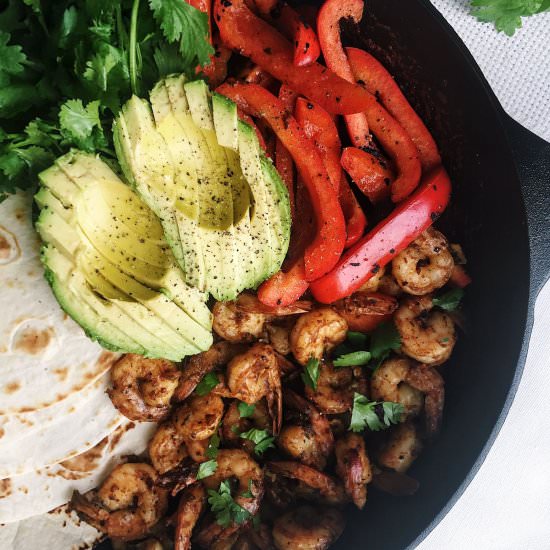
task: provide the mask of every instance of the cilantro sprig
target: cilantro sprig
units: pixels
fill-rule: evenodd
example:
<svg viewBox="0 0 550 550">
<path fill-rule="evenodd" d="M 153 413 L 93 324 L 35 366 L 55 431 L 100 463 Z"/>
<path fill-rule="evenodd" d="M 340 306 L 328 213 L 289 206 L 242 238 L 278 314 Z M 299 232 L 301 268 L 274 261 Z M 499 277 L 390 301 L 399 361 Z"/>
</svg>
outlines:
<svg viewBox="0 0 550 550">
<path fill-rule="evenodd" d="M 352 415 L 349 429 L 354 432 L 362 432 L 367 428 L 373 431 L 379 431 L 387 428 L 393 424 L 399 423 L 404 413 L 404 407 L 401 403 L 387 402 L 379 402 L 369 401 L 367 397 L 355 392 L 354 397 Z"/>
<path fill-rule="evenodd" d="M 301 378 L 305 385 L 311 388 L 316 391 L 318 381 L 320 374 L 319 365 L 320 367 L 320 360 L 313 357 L 310 357 L 304 367 L 304 370 L 301 374 Z"/>
<path fill-rule="evenodd" d="M 275 448 L 274 443 L 275 438 L 274 436 L 270 436 L 268 430 L 262 430 L 253 428 L 245 432 L 240 433 L 240 438 L 250 440 L 255 444 L 254 451 L 259 457 L 266 451 L 270 448 Z"/>
<path fill-rule="evenodd" d="M 214 372 L 209 372 L 204 376 L 195 389 L 195 393 L 200 396 L 204 396 L 208 394 L 212 389 L 218 385 L 219 381 L 218 375 Z"/>
<path fill-rule="evenodd" d="M 231 494 L 231 487 L 229 481 L 225 480 L 220 485 L 218 491 L 212 490 L 208 490 L 208 502 L 213 513 L 215 514 L 217 523 L 223 527 L 227 527 L 233 523 L 239 525 L 243 524 L 252 518 L 252 514 L 235 502 Z M 242 495 L 246 497 L 248 495 Z"/>
<path fill-rule="evenodd" d="M 256 407 L 255 403 L 250 405 L 244 402 L 239 402 L 237 406 L 239 413 L 240 418 L 246 418 L 251 417 L 254 413 Z"/>
<path fill-rule="evenodd" d="M 211 459 L 205 462 L 202 462 L 199 466 L 196 477 L 197 480 L 201 480 L 214 474 L 217 469 L 218 464 L 216 460 Z"/>
<path fill-rule="evenodd" d="M 550 0 L 471 0 L 471 14 L 475 16 L 479 21 L 493 23 L 499 32 L 503 32 L 509 36 L 512 36 L 516 30 L 522 28 L 522 18 L 530 16 L 550 10 Z"/>
<path fill-rule="evenodd" d="M 438 307 L 447 311 L 455 311 L 459 306 L 462 299 L 464 295 L 464 290 L 460 288 L 455 288 L 433 298 L 433 304 Z"/>
</svg>

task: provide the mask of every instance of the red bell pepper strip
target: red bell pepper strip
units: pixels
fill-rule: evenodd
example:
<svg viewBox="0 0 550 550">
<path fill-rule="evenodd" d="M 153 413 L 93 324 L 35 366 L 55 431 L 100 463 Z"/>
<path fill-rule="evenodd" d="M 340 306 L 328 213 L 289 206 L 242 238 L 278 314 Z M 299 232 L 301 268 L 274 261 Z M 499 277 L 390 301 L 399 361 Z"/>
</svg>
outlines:
<svg viewBox="0 0 550 550">
<path fill-rule="evenodd" d="M 352 191 L 348 182 L 344 175 L 342 174 L 340 186 L 339 200 L 346 220 L 346 234 L 347 236 L 345 248 L 347 249 L 357 242 L 363 236 L 367 223 L 367 219 L 361 207 Z"/>
<path fill-rule="evenodd" d="M 321 53 L 320 45 L 314 29 L 299 14 L 299 13 L 286 3 L 278 0 L 253 0 L 255 6 L 261 14 L 294 44 L 294 53 L 293 62 L 295 66 L 306 66 L 316 61 Z"/>
<path fill-rule="evenodd" d="M 355 78 L 341 42 L 340 31 L 340 21 L 345 18 L 349 18 L 358 24 L 361 19 L 364 7 L 364 0 L 326 0 L 318 13 L 317 26 L 322 51 L 327 66 L 339 76 L 350 82 L 355 82 Z M 372 147 L 372 140 L 366 115 L 361 113 L 346 115 L 345 119 L 351 141 L 357 147 Z"/>
<path fill-rule="evenodd" d="M 292 218 L 294 220 L 295 205 L 294 192 L 295 170 L 294 163 L 291 155 L 279 138 L 277 138 L 275 152 L 275 165 L 280 175 L 288 190 L 290 202 Z M 281 101 L 290 112 L 294 111 L 294 105 L 298 95 L 292 90 L 283 84 L 280 88 L 278 96 Z"/>
<path fill-rule="evenodd" d="M 354 147 L 349 147 L 344 149 L 341 158 L 341 165 L 361 191 L 364 194 L 374 203 L 381 202 L 389 196 L 390 186 L 393 179 L 393 174 L 385 161 L 370 153 Z"/>
<path fill-rule="evenodd" d="M 295 115 L 297 120 L 304 130 L 305 134 L 314 142 L 322 157 L 334 189 L 339 193 L 339 199 L 346 222 L 346 248 L 352 245 L 362 236 L 366 226 L 366 218 L 360 206 L 352 192 L 340 166 L 340 160 L 341 144 L 337 129 L 333 119 L 329 113 L 313 102 L 300 98 L 296 101 Z"/>
<path fill-rule="evenodd" d="M 306 291 L 309 285 L 306 280 L 304 262 L 303 258 L 299 258 L 296 262 L 287 272 L 280 271 L 261 284 L 257 291 L 258 299 L 264 304 L 271 307 L 289 306 L 297 301 Z"/>
<path fill-rule="evenodd" d="M 309 140 L 294 118 L 285 108 L 283 103 L 268 91 L 257 85 L 242 83 L 226 83 L 216 90 L 231 99 L 248 114 L 262 118 L 266 121 L 290 153 L 309 193 L 316 219 L 317 231 L 313 240 L 306 249 L 304 257 L 306 276 L 308 281 L 317 279 L 332 269 L 339 260 L 345 244 L 345 222 L 337 195 L 332 189 L 326 170 L 314 144 Z"/>
<path fill-rule="evenodd" d="M 437 219 L 449 202 L 451 190 L 451 182 L 444 168 L 440 167 L 430 173 L 413 195 L 395 209 L 393 213 L 380 223 L 363 238 L 347 251 L 332 271 L 309 285 L 314 296 L 320 303 L 330 303 L 350 295 L 360 287 L 413 241 Z"/>
<path fill-rule="evenodd" d="M 211 63 L 204 67 L 197 67 L 197 73 L 202 72 L 208 81 L 210 87 L 214 88 L 221 84 L 227 77 L 227 65 L 232 53 L 232 51 L 223 45 L 219 36 L 215 35 L 212 40 L 212 42 L 215 52 L 211 59 Z"/>
<path fill-rule="evenodd" d="M 346 48 L 347 57 L 356 80 L 360 82 L 370 93 L 374 94 L 388 111 L 401 125 L 407 132 L 418 149 L 421 163 L 424 170 L 428 171 L 441 164 L 441 160 L 436 143 L 421 119 L 414 110 L 386 68 L 375 58 L 365 51 L 355 48 Z"/>
<path fill-rule="evenodd" d="M 421 171 L 417 148 L 403 128 L 377 101 L 375 97 L 359 85 L 346 81 L 318 63 L 313 63 L 305 67 L 294 67 L 293 62 L 293 47 L 278 31 L 250 11 L 243 0 L 215 0 L 215 16 L 224 43 L 229 47 L 250 58 L 273 76 L 286 84 L 298 93 L 318 103 L 331 114 L 351 114 L 365 112 L 370 128 L 386 152 L 394 161 L 398 175 L 391 187 L 393 201 L 398 202 L 407 197 L 416 187 L 420 179 Z"/>
<path fill-rule="evenodd" d="M 457 287 L 461 288 L 465 288 L 467 286 L 472 283 L 472 279 L 461 265 L 455 265 L 452 272 L 450 279 L 450 283 Z"/>
</svg>

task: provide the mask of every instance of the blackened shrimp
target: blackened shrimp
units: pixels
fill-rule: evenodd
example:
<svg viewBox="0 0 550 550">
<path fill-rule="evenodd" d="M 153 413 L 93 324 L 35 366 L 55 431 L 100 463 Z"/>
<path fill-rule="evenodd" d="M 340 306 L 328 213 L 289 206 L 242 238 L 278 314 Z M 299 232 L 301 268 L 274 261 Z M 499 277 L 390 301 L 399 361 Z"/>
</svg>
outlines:
<svg viewBox="0 0 550 550">
<path fill-rule="evenodd" d="M 334 306 L 337 312 L 346 320 L 350 331 L 368 332 L 374 329 L 382 322 L 389 320 L 398 306 L 397 298 L 379 293 L 359 291 L 346 298 L 335 302 Z"/>
<path fill-rule="evenodd" d="M 431 365 L 439 365 L 449 359 L 456 342 L 456 334 L 453 319 L 443 311 L 434 308 L 431 296 L 421 296 L 419 297 L 410 297 L 403 301 L 394 316 L 395 324 L 401 337 L 402 351 L 409 356 L 423 363 Z"/>
<path fill-rule="evenodd" d="M 150 359 L 134 354 L 125 354 L 113 367 L 111 373 L 112 388 L 108 392 L 113 404 L 123 415 L 132 420 L 143 421 L 158 421 L 168 416 L 170 409 L 170 402 L 179 382 L 180 372 L 174 363 L 161 359 Z"/>
<path fill-rule="evenodd" d="M 365 444 L 363 437 L 354 433 L 349 433 L 336 442 L 335 450 L 336 458 L 336 469 L 337 475 L 341 478 L 344 483 L 345 491 L 359 509 L 362 509 L 365 505 L 367 497 L 367 484 L 371 482 L 372 476 L 370 461 L 366 453 Z"/>
<path fill-rule="evenodd" d="M 392 262 L 392 272 L 397 282 L 405 292 L 415 295 L 423 295 L 428 294 L 445 285 L 450 279 L 454 266 L 454 261 L 446 238 L 437 230 L 429 228 L 404 250 L 395 257 Z"/>
<path fill-rule="evenodd" d="M 239 401 L 233 400 L 227 409 L 222 422 L 221 430 L 223 442 L 231 446 L 241 446 L 252 455 L 254 451 L 254 443 L 250 440 L 241 438 L 240 434 L 249 430 L 254 427 L 258 429 L 265 430 L 270 429 L 271 421 L 264 399 L 255 404 L 250 416 L 242 417 L 239 408 Z"/>
<path fill-rule="evenodd" d="M 153 467 L 147 464 L 139 463 L 126 463 L 116 467 L 106 479 L 98 490 L 94 490 L 84 495 L 75 492 L 71 501 L 71 507 L 81 515 L 83 519 L 113 539 L 134 540 L 145 537 L 150 530 L 162 517 L 167 507 L 167 493 L 155 485 L 157 474 Z"/>
<path fill-rule="evenodd" d="M 286 513 L 275 520 L 273 528 L 273 539 L 277 550 L 326 550 L 337 540 L 343 531 L 345 523 L 343 514 L 335 508 L 315 508 L 311 506 L 302 506 Z"/>
<path fill-rule="evenodd" d="M 231 342 L 222 341 L 215 344 L 208 350 L 191 357 L 184 366 L 182 372 L 180 382 L 175 392 L 174 397 L 175 401 L 183 401 L 194 391 L 196 387 L 206 374 L 224 366 L 234 357 L 247 349 L 244 345 L 229 343 Z"/>
<path fill-rule="evenodd" d="M 202 484 L 196 484 L 189 487 L 181 494 L 176 514 L 176 522 L 174 542 L 174 550 L 189 550 L 191 547 L 191 539 L 193 530 L 198 520 L 206 502 L 206 492 Z"/>
<path fill-rule="evenodd" d="M 278 446 L 289 455 L 302 463 L 320 470 L 324 469 L 328 459 L 334 448 L 334 440 L 328 419 L 320 413 L 314 405 L 291 390 L 286 390 L 284 394 L 284 404 L 293 409 L 292 420 L 284 425 L 277 440 Z"/>
<path fill-rule="evenodd" d="M 415 426 L 411 421 L 407 421 L 392 428 L 385 443 L 379 451 L 376 458 L 379 465 L 394 470 L 399 473 L 403 473 L 407 471 L 413 462 L 418 456 L 422 449 L 422 443 Z"/>
<path fill-rule="evenodd" d="M 216 458 L 217 462 L 217 468 L 213 475 L 206 477 L 202 481 L 207 489 L 218 490 L 221 483 L 228 479 L 237 479 L 237 484 L 233 499 L 237 504 L 249 512 L 253 516 L 257 514 L 264 494 L 263 473 L 260 467 L 245 451 L 237 449 L 230 450 L 219 450 Z M 203 527 L 197 535 L 197 543 L 204 548 L 212 548 L 215 543 L 231 536 L 243 527 L 234 523 L 224 528 L 216 522 L 212 522 Z"/>
<path fill-rule="evenodd" d="M 233 302 L 218 302 L 214 305 L 213 312 L 213 329 L 222 339 L 232 342 L 251 342 L 260 338 L 265 334 L 265 324 L 271 317 L 263 313 L 259 313 L 245 312 Z"/>
<path fill-rule="evenodd" d="M 347 323 L 344 318 L 331 308 L 327 307 L 324 307 L 305 313 L 298 318 L 290 334 L 290 348 L 295 358 L 300 364 L 305 365 L 310 358 L 321 359 L 325 353 L 345 340 L 348 328 Z"/>
</svg>

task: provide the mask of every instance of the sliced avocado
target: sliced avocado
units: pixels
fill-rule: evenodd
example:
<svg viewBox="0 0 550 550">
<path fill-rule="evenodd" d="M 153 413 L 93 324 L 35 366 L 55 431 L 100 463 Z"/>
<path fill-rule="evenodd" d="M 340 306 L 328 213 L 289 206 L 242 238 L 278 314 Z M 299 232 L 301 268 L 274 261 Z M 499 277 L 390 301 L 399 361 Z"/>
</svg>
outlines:
<svg viewBox="0 0 550 550">
<path fill-rule="evenodd" d="M 238 120 L 236 105 L 225 97 L 210 93 L 204 81 L 185 82 L 184 76 L 174 76 L 159 82 L 151 94 L 153 121 L 150 110 L 141 99 L 132 98 L 123 108 L 114 126 L 116 151 L 124 171 L 142 198 L 160 218 L 169 243 L 188 283 L 210 293 L 218 300 L 233 300 L 244 288 L 255 288 L 264 280 L 279 269 L 287 250 L 290 231 L 290 212 L 286 190 L 274 168 L 261 149 L 253 129 Z M 146 162 L 136 154 L 144 145 L 152 148 L 145 156 Z M 162 147 L 163 153 L 155 154 Z"/>
<path fill-rule="evenodd" d="M 176 360 L 207 349 L 212 344 L 211 315 L 206 305 L 206 295 L 186 284 L 166 241 L 159 220 L 129 187 L 99 158 L 80 152 L 72 152 L 56 161 L 55 165 L 40 175 L 41 187 L 35 198 L 41 210 L 36 226 L 44 242 L 43 259 L 53 291 L 61 305 L 85 330 L 89 335 L 111 349 Z"/>
</svg>

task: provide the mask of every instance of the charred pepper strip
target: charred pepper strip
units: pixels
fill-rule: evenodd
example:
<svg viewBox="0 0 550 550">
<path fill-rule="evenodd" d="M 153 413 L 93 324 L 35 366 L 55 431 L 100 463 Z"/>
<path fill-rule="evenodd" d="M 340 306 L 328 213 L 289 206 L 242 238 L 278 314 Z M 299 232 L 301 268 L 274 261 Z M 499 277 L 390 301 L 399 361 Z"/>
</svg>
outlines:
<svg viewBox="0 0 550 550">
<path fill-rule="evenodd" d="M 295 171 L 294 162 L 291 155 L 279 138 L 276 139 L 275 159 L 275 165 L 285 184 L 289 193 L 292 218 L 294 221 L 295 204 L 294 191 Z M 280 88 L 278 96 L 289 112 L 294 112 L 294 105 L 298 95 L 292 90 L 283 84 Z"/>
<path fill-rule="evenodd" d="M 441 158 L 436 144 L 431 134 L 421 119 L 414 110 L 387 69 L 375 58 L 370 54 L 363 50 L 355 48 L 347 48 L 346 52 L 352 70 L 356 80 L 367 89 L 370 93 L 374 94 L 390 113 L 401 125 L 407 132 L 418 149 L 421 163 L 424 170 L 428 171 L 441 164 Z"/>
<path fill-rule="evenodd" d="M 313 102 L 300 98 L 296 101 L 295 115 L 297 120 L 308 137 L 313 140 L 322 156 L 334 189 L 339 193 L 339 199 L 346 222 L 346 248 L 352 245 L 363 235 L 366 225 L 366 218 L 345 177 L 342 172 L 340 161 L 341 143 L 334 120 L 329 113 Z"/>
<path fill-rule="evenodd" d="M 263 16 L 267 17 L 270 22 L 294 44 L 294 53 L 293 62 L 295 66 L 306 66 L 316 61 L 321 53 L 319 41 L 313 28 L 301 17 L 299 13 L 286 3 L 279 0 L 254 0 L 254 4 L 258 10 Z"/>
<path fill-rule="evenodd" d="M 349 250 L 345 254 L 332 271 L 310 285 L 313 295 L 319 302 L 330 303 L 350 295 L 358 289 L 413 241 L 436 220 L 446 207 L 449 201 L 451 192 L 451 182 L 444 168 L 440 167 L 430 174 L 413 195 L 395 209 L 393 213 L 379 224 Z"/>
<path fill-rule="evenodd" d="M 343 150 L 341 157 L 341 165 L 361 191 L 364 194 L 374 203 L 380 202 L 389 196 L 390 186 L 393 179 L 393 174 L 385 160 L 379 158 L 375 155 L 354 147 L 348 147 Z"/>
<path fill-rule="evenodd" d="M 377 101 L 375 97 L 359 85 L 346 81 L 318 63 L 303 67 L 293 67 L 293 49 L 291 44 L 275 29 L 252 13 L 243 0 L 215 0 L 215 15 L 222 38 L 226 45 L 250 58 L 273 76 L 286 84 L 298 93 L 305 96 L 318 103 L 331 114 L 351 114 L 365 112 L 370 128 L 386 152 L 394 160 L 398 175 L 391 188 L 393 201 L 398 202 L 407 197 L 416 187 L 420 179 L 421 167 L 418 157 L 418 150 L 403 128 Z"/>
<path fill-rule="evenodd" d="M 339 260 L 345 244 L 345 222 L 337 195 L 332 188 L 327 172 L 314 144 L 309 140 L 292 115 L 285 108 L 284 104 L 275 96 L 260 86 L 244 83 L 227 83 L 218 88 L 218 92 L 230 98 L 244 111 L 251 115 L 264 119 L 270 126 L 292 156 L 299 172 L 308 190 L 315 215 L 317 231 L 313 240 L 306 249 L 304 257 L 306 276 L 308 281 L 317 279 L 332 269 Z"/>
<path fill-rule="evenodd" d="M 318 13 L 317 26 L 321 48 L 327 66 L 340 77 L 350 82 L 355 82 L 355 78 L 341 42 L 340 31 L 340 20 L 348 18 L 359 24 L 362 17 L 364 6 L 363 0 L 326 0 Z M 367 116 L 363 113 L 345 115 L 345 119 L 351 141 L 357 147 L 370 147 L 372 143 Z"/>
<path fill-rule="evenodd" d="M 308 288 L 309 284 L 306 280 L 304 262 L 303 258 L 299 258 L 291 268 L 286 271 L 280 271 L 259 286 L 257 293 L 258 299 L 264 304 L 273 307 L 290 305 L 297 301 L 305 293 Z"/>
</svg>

